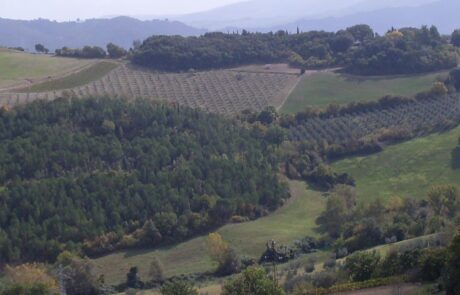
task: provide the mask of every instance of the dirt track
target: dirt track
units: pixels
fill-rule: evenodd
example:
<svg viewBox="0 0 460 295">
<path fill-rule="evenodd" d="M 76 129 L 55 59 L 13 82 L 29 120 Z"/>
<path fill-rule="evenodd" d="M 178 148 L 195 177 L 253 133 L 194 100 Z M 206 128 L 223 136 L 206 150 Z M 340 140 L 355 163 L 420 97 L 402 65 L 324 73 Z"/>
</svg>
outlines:
<svg viewBox="0 0 460 295">
<path fill-rule="evenodd" d="M 404 285 L 387 286 L 369 289 L 351 292 L 339 293 L 337 294 L 344 295 L 404 295 L 409 294 L 407 295 L 414 294 L 420 287 L 421 286 L 410 284 L 402 284 Z"/>
</svg>

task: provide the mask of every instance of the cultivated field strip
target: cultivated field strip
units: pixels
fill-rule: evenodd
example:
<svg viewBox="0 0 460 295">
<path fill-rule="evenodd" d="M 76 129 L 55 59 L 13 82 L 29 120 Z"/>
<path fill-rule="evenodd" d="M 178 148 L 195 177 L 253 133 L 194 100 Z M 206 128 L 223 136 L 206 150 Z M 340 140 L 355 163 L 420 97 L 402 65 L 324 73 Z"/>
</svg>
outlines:
<svg viewBox="0 0 460 295">
<path fill-rule="evenodd" d="M 120 66 L 101 79 L 86 85 L 67 90 L 74 95 L 82 97 L 87 96 L 121 96 L 129 98 L 142 97 L 163 100 L 194 108 L 198 108 L 210 112 L 224 114 L 235 114 L 247 109 L 259 111 L 270 105 L 278 106 L 284 101 L 287 90 L 292 88 L 298 81 L 298 75 L 279 73 L 263 73 L 237 72 L 229 70 L 173 74 L 157 73 L 132 69 L 126 66 Z M 0 105 L 13 105 L 25 103 L 38 99 L 54 99 L 62 95 L 63 91 L 40 93 L 0 93 Z"/>
<path fill-rule="evenodd" d="M 352 140 L 362 139 L 381 130 L 388 129 L 404 129 L 414 133 L 423 133 L 447 122 L 460 122 L 460 96 L 456 96 L 418 101 L 387 109 L 342 115 L 328 118 L 317 118 L 309 119 L 304 123 L 290 128 L 291 139 L 296 140 L 303 140 L 321 142 L 326 142 L 330 144 L 337 143 L 343 143 Z"/>
</svg>

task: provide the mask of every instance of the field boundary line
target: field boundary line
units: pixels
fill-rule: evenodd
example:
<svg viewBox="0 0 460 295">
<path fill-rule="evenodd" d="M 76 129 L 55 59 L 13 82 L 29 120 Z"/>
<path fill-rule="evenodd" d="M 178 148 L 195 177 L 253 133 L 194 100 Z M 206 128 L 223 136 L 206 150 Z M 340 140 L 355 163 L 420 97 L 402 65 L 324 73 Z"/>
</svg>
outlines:
<svg viewBox="0 0 460 295">
<path fill-rule="evenodd" d="M 281 102 L 276 108 L 277 111 L 280 111 L 283 107 L 289 98 L 290 96 L 297 87 L 300 82 L 303 78 L 306 78 L 312 74 L 308 74 L 307 76 L 303 75 L 299 76 L 290 88 L 289 87 L 284 98 Z M 284 91 L 282 91 L 280 95 L 282 95 Z"/>
</svg>

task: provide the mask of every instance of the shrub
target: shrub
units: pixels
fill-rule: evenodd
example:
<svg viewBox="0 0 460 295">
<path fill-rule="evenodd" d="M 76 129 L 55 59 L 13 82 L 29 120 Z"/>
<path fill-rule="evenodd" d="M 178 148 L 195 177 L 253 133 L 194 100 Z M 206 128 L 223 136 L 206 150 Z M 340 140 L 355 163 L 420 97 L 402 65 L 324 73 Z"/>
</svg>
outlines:
<svg viewBox="0 0 460 295">
<path fill-rule="evenodd" d="M 223 288 L 222 295 L 245 295 L 249 294 L 254 295 L 285 295 L 284 291 L 269 278 L 264 270 L 259 268 L 248 268 L 244 272 L 234 279 L 226 282 Z"/>
<path fill-rule="evenodd" d="M 0 291 L 0 295 L 52 295 L 53 293 L 48 287 L 42 284 L 23 285 L 19 284 L 14 284 L 12 285 L 7 287 Z"/>
<path fill-rule="evenodd" d="M 319 249 L 319 244 L 317 240 L 315 238 L 311 237 L 305 237 L 304 239 L 297 241 L 295 241 L 295 246 L 301 251 L 306 254 L 314 252 L 318 249 Z"/>
<path fill-rule="evenodd" d="M 160 291 L 162 295 L 198 295 L 198 292 L 192 284 L 188 282 L 181 280 L 173 280 L 175 281 L 168 282 L 162 286 Z"/>
<path fill-rule="evenodd" d="M 457 294 L 458 290 L 460 290 L 460 279 L 459 281 L 460 275 L 460 230 L 459 230 L 449 246 L 447 255 L 446 273 L 444 281 L 446 288 L 447 295 L 453 295 Z"/>
<path fill-rule="evenodd" d="M 446 255 L 447 253 L 445 249 L 426 249 L 423 253 L 419 260 L 419 265 L 420 269 L 419 272 L 419 276 L 422 280 L 427 281 L 434 281 L 441 277 L 442 271 L 444 270 L 446 261 Z"/>
<path fill-rule="evenodd" d="M 304 269 L 306 273 L 310 273 L 314 272 L 315 268 L 315 264 L 310 262 L 309 262 L 305 265 Z"/>
<path fill-rule="evenodd" d="M 337 279 L 337 274 L 333 272 L 328 272 L 324 271 L 313 275 L 312 279 L 312 283 L 314 287 L 319 288 L 328 288 L 332 286 L 337 282 L 338 278 Z"/>
<path fill-rule="evenodd" d="M 362 252 L 356 253 L 347 258 L 345 262 L 345 269 L 349 272 L 350 278 L 354 281 L 364 281 L 369 280 L 376 269 L 380 260 L 380 256 L 377 252 L 373 251 L 374 252 Z"/>
<path fill-rule="evenodd" d="M 336 264 L 336 259 L 329 259 L 324 262 L 324 268 L 327 269 L 331 269 L 335 268 Z"/>
</svg>

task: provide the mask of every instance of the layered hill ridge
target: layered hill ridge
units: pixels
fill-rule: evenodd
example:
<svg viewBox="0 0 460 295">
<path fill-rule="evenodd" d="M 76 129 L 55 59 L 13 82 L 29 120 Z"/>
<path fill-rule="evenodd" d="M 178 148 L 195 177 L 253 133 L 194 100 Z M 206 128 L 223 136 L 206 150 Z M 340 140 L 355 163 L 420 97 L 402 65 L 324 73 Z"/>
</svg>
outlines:
<svg viewBox="0 0 460 295">
<path fill-rule="evenodd" d="M 112 42 L 126 48 L 131 47 L 134 40 L 142 40 L 152 35 L 180 35 L 187 36 L 204 34 L 205 30 L 197 29 L 176 21 L 158 20 L 143 21 L 128 17 L 118 17 L 109 19 L 93 19 L 82 22 L 58 22 L 42 19 L 29 21 L 5 19 L 0 18 L 0 45 L 8 47 L 22 47 L 31 51 L 37 43 L 41 43 L 51 50 L 65 46 L 73 48 L 78 48 L 87 45 L 105 47 L 108 43 Z"/>
<path fill-rule="evenodd" d="M 376 32 L 385 33 L 389 27 L 418 27 L 422 25 L 436 25 L 442 34 L 449 34 L 454 30 L 460 28 L 460 22 L 456 16 L 456 12 L 460 10 L 460 2 L 453 0 L 441 0 L 414 7 L 415 6 L 397 7 L 389 7 L 370 11 L 353 13 L 348 15 L 323 18 L 311 19 L 306 18 L 284 25 L 273 27 L 268 30 L 273 30 L 281 28 L 291 31 L 294 31 L 299 28 L 304 31 L 311 30 L 319 30 L 334 31 L 360 23 L 364 23 L 370 25 Z"/>
</svg>

